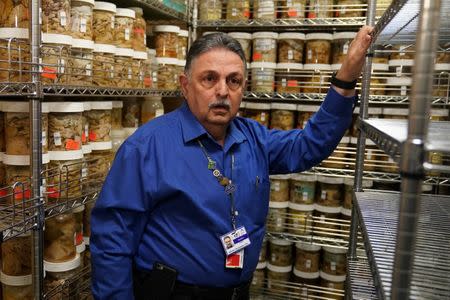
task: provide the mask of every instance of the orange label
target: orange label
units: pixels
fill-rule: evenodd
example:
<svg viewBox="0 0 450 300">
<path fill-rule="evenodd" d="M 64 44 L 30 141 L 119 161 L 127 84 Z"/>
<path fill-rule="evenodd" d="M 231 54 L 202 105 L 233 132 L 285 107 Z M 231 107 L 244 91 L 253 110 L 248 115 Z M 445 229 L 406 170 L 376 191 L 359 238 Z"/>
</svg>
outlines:
<svg viewBox="0 0 450 300">
<path fill-rule="evenodd" d="M 262 54 L 257 52 L 253 54 L 253 61 L 257 61 L 261 59 L 262 58 Z"/>
<path fill-rule="evenodd" d="M 144 86 L 147 87 L 151 87 L 152 85 L 152 81 L 151 77 L 144 77 Z"/>
<path fill-rule="evenodd" d="M 14 187 L 14 192 L 13 196 L 14 200 L 23 200 L 23 197 L 25 197 L 25 199 L 29 199 L 31 194 L 29 189 L 27 189 L 24 191 L 23 192 L 22 187 L 16 187 L 15 189 Z"/>
<path fill-rule="evenodd" d="M 0 197 L 3 197 L 8 195 L 8 193 L 6 189 L 2 189 L 1 191 L 0 189 Z"/>
<path fill-rule="evenodd" d="M 46 67 L 44 66 L 42 70 L 42 77 L 54 80 L 55 79 L 57 78 L 57 72 L 55 68 Z"/>
<path fill-rule="evenodd" d="M 288 16 L 291 17 L 297 17 L 298 13 L 297 15 L 297 10 L 293 8 L 290 8 L 288 11 Z"/>
<path fill-rule="evenodd" d="M 82 143 L 86 143 L 87 142 L 87 138 L 85 133 L 83 130 L 82 134 L 82 138 L 81 136 Z"/>
<path fill-rule="evenodd" d="M 58 190 L 54 187 L 48 187 L 47 189 L 48 197 L 51 198 L 60 198 L 60 194 Z"/>
<path fill-rule="evenodd" d="M 83 233 L 81 232 L 77 232 L 75 236 L 75 245 L 77 246 L 82 244 L 83 242 Z"/>
<path fill-rule="evenodd" d="M 250 11 L 248 10 L 244 10 L 243 15 L 244 16 L 248 18 L 250 18 Z"/>
<path fill-rule="evenodd" d="M 297 87 L 298 83 L 297 80 L 288 80 L 287 82 L 287 86 L 290 87 Z"/>
<path fill-rule="evenodd" d="M 144 34 L 145 33 L 143 29 L 141 28 L 134 28 L 134 33 L 140 34 Z"/>
<path fill-rule="evenodd" d="M 80 142 L 79 142 L 71 139 L 67 139 L 66 141 L 66 145 L 65 146 L 66 150 L 79 150 L 80 148 Z"/>
<path fill-rule="evenodd" d="M 90 131 L 89 134 L 89 140 L 93 142 L 95 142 L 97 138 L 96 135 L 97 134 L 93 131 Z"/>
<path fill-rule="evenodd" d="M 308 18 L 312 19 L 317 17 L 316 13 L 314 12 L 309 12 L 308 14 Z"/>
</svg>

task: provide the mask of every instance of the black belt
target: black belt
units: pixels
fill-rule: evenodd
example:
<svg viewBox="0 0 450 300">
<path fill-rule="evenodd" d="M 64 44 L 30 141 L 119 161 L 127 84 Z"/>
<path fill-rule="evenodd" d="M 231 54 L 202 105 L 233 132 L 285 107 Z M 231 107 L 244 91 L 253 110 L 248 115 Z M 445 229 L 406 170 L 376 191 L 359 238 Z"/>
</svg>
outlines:
<svg viewBox="0 0 450 300">
<path fill-rule="evenodd" d="M 174 300 L 182 299 L 203 300 L 249 300 L 249 290 L 251 281 L 246 282 L 235 287 L 227 288 L 201 287 L 193 285 L 182 283 L 177 281 L 174 288 L 173 297 Z"/>
</svg>

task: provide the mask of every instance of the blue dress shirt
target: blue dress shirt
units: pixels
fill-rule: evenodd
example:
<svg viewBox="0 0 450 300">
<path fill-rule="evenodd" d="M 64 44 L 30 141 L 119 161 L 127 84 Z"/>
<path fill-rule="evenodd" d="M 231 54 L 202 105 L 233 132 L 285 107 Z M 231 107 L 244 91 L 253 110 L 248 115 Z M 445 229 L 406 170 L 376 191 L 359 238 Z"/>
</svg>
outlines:
<svg viewBox="0 0 450 300">
<path fill-rule="evenodd" d="M 96 299 L 133 299 L 132 267 L 133 263 L 141 270 L 150 270 L 155 262 L 162 262 L 178 270 L 178 280 L 190 284 L 213 287 L 231 287 L 250 280 L 255 269 L 264 235 L 270 188 L 269 174 L 297 173 L 309 169 L 330 155 L 340 141 L 351 121 L 354 97 L 345 98 L 331 88 L 320 109 L 307 124 L 304 130 L 269 130 L 252 120 L 238 117 L 232 121 L 223 147 L 216 143 L 197 120 L 186 104 L 181 107 L 142 126 L 120 147 L 91 216 L 91 245 L 93 292 Z M 230 213 L 231 205 L 230 199 L 208 168 L 208 162 L 197 140 L 201 141 L 221 172 L 233 181 L 237 188 L 234 195 L 237 212 L 237 226 L 245 226 L 252 243 L 245 249 L 243 269 L 225 269 L 225 253 L 219 239 L 220 236 L 232 230 Z M 233 171 L 231 165 L 232 154 L 235 160 Z"/>
</svg>

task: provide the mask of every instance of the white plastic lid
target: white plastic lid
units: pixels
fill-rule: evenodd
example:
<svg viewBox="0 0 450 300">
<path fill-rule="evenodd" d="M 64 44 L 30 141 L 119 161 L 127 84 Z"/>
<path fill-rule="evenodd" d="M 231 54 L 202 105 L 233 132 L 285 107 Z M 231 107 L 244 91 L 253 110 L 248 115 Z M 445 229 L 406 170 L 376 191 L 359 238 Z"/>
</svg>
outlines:
<svg viewBox="0 0 450 300">
<path fill-rule="evenodd" d="M 326 280 L 334 282 L 345 282 L 346 276 L 347 275 L 333 275 L 326 273 L 322 271 L 320 271 L 320 277 Z"/>
<path fill-rule="evenodd" d="M 178 65 L 178 59 L 174 58 L 160 57 L 156 57 L 156 62 L 159 64 L 163 64 Z"/>
<path fill-rule="evenodd" d="M 242 101 L 241 100 L 240 107 L 241 108 L 245 108 L 247 103 L 248 102 Z"/>
<path fill-rule="evenodd" d="M 449 115 L 449 110 L 447 109 L 431 109 L 430 111 L 430 115 L 433 116 L 437 116 L 448 117 Z"/>
<path fill-rule="evenodd" d="M 252 35 L 252 37 L 253 39 L 258 38 L 268 38 L 277 39 L 278 37 L 278 33 L 274 32 L 254 32 Z"/>
<path fill-rule="evenodd" d="M 338 177 L 322 176 L 317 176 L 317 181 L 329 184 L 342 184 L 344 183 L 344 179 L 342 177 Z"/>
<path fill-rule="evenodd" d="M 346 39 L 354 39 L 357 33 L 358 32 L 337 32 L 333 34 L 333 40 Z"/>
<path fill-rule="evenodd" d="M 241 32 L 230 32 L 227 34 L 233 38 L 238 39 L 248 39 L 248 40 L 252 39 L 252 35 L 251 33 Z"/>
<path fill-rule="evenodd" d="M 157 25 L 159 26 L 155 26 L 153 29 L 154 32 L 171 32 L 179 34 L 180 30 L 180 27 L 172 25 Z"/>
<path fill-rule="evenodd" d="M 280 33 L 278 37 L 279 40 L 284 39 L 297 39 L 304 40 L 305 38 L 305 34 L 301 33 L 293 32 L 282 32 L 284 33 Z"/>
<path fill-rule="evenodd" d="M 189 35 L 189 34 L 188 30 L 181 30 L 180 28 L 179 35 L 181 37 L 188 37 Z"/>
<path fill-rule="evenodd" d="M 57 34 L 47 33 L 42 33 L 42 43 L 46 44 L 71 45 L 72 45 L 72 37 L 68 35 Z"/>
<path fill-rule="evenodd" d="M 293 271 L 294 275 L 301 278 L 306 279 L 314 279 L 319 278 L 320 274 L 319 272 L 306 272 L 300 271 L 294 268 Z"/>
<path fill-rule="evenodd" d="M 263 262 L 258 262 L 256 269 L 265 269 L 267 266 L 267 262 L 265 261 Z"/>
<path fill-rule="evenodd" d="M 317 204 L 313 204 L 315 205 L 315 210 L 319 211 L 317 212 L 325 213 L 336 214 L 340 213 L 341 209 L 341 207 L 335 207 L 325 206 Z"/>
<path fill-rule="evenodd" d="M 2 158 L 3 162 L 5 165 L 24 166 L 29 166 L 30 164 L 30 156 L 28 155 L 9 155 L 5 153 L 3 153 Z"/>
<path fill-rule="evenodd" d="M 126 48 L 122 48 L 116 47 L 115 52 L 115 56 L 132 57 L 133 57 L 134 53 L 135 52 L 131 49 Z"/>
<path fill-rule="evenodd" d="M 220 33 L 220 31 L 205 31 L 207 32 L 203 32 L 202 36 L 208 35 L 209 34 Z"/>
<path fill-rule="evenodd" d="M 116 11 L 117 9 L 115 4 L 108 2 L 99 1 L 95 1 L 94 10 L 102 10 L 111 12 L 116 13 Z"/>
<path fill-rule="evenodd" d="M 331 69 L 334 71 L 340 70 L 340 69 L 342 65 L 343 64 L 339 63 L 337 64 L 333 64 L 331 65 Z"/>
<path fill-rule="evenodd" d="M 293 244 L 294 243 L 286 240 L 280 239 L 270 239 L 269 242 L 276 245 L 283 246 L 289 246 Z"/>
<path fill-rule="evenodd" d="M 103 142 L 90 142 L 89 144 L 91 147 L 92 151 L 108 150 L 112 149 L 112 141 L 107 141 Z"/>
<path fill-rule="evenodd" d="M 79 254 L 83 253 L 86 249 L 86 245 L 83 240 L 82 243 L 78 245 L 76 245 L 76 252 Z"/>
<path fill-rule="evenodd" d="M 136 15 L 135 11 L 131 9 L 123 8 L 117 8 L 115 17 L 126 17 L 130 18 L 135 19 Z"/>
<path fill-rule="evenodd" d="M 78 253 L 77 252 L 75 258 L 69 261 L 61 263 L 55 263 L 49 262 L 44 260 L 44 269 L 48 272 L 64 272 L 69 271 L 75 269 L 80 266 L 81 263 L 80 254 Z"/>
<path fill-rule="evenodd" d="M 297 106 L 297 110 L 301 112 L 317 112 L 319 110 L 320 106 L 306 105 L 300 104 Z"/>
<path fill-rule="evenodd" d="M 337 254 L 343 254 L 347 253 L 347 249 L 333 247 L 327 246 L 323 246 L 323 250 L 330 253 Z"/>
<path fill-rule="evenodd" d="M 391 66 L 413 66 L 414 62 L 414 60 L 412 59 L 396 59 L 392 60 L 389 60 L 388 65 Z"/>
<path fill-rule="evenodd" d="M 274 69 L 278 66 L 277 65 L 276 63 L 264 62 L 253 62 L 250 64 L 250 68 L 259 68 L 263 69 L 264 68 L 270 69 Z"/>
<path fill-rule="evenodd" d="M 178 60 L 178 61 L 177 65 L 183 67 L 186 65 L 186 60 Z"/>
<path fill-rule="evenodd" d="M 126 135 L 125 131 L 122 129 L 112 129 L 111 132 L 111 137 L 114 138 L 124 138 Z"/>
<path fill-rule="evenodd" d="M 116 50 L 116 47 L 112 45 L 104 44 L 99 44 L 95 43 L 93 52 L 105 53 L 114 54 L 115 54 Z"/>
<path fill-rule="evenodd" d="M 439 64 L 435 64 L 435 71 L 450 71 L 450 63 L 437 63 Z"/>
<path fill-rule="evenodd" d="M 400 86 L 411 86 L 412 84 L 412 78 L 408 77 L 388 77 L 386 83 L 387 85 Z"/>
<path fill-rule="evenodd" d="M 129 136 L 133 134 L 137 129 L 136 127 L 124 127 L 123 129 L 127 137 L 128 136 Z"/>
<path fill-rule="evenodd" d="M 22 39 L 28 39 L 29 37 L 28 33 L 28 29 L 24 28 L 0 28 L 0 38 L 3 39 L 11 38 Z"/>
<path fill-rule="evenodd" d="M 281 175 L 270 175 L 269 177 L 272 181 L 272 179 L 275 180 L 289 180 L 291 176 L 289 174 L 285 175 L 287 174 L 283 174 Z"/>
<path fill-rule="evenodd" d="M 92 149 L 90 144 L 85 144 L 87 145 L 82 145 L 82 150 L 83 154 L 88 154 L 92 152 Z"/>
<path fill-rule="evenodd" d="M 327 33 L 309 33 L 311 34 L 306 34 L 305 39 L 308 40 L 332 40 L 333 38 L 333 34 Z"/>
<path fill-rule="evenodd" d="M 93 0 L 72 0 L 75 2 L 79 2 L 88 4 L 93 6 L 95 5 L 95 1 Z"/>
<path fill-rule="evenodd" d="M 320 245 L 316 245 L 309 242 L 300 241 L 296 243 L 296 248 L 307 251 L 318 251 L 322 248 L 321 247 Z"/>
<path fill-rule="evenodd" d="M 308 212 L 313 211 L 315 208 L 314 204 L 299 204 L 291 202 L 289 202 L 289 208 L 294 210 Z"/>
<path fill-rule="evenodd" d="M 304 69 L 307 70 L 311 70 L 326 71 L 330 71 L 331 69 L 331 65 L 327 64 L 304 64 Z"/>
<path fill-rule="evenodd" d="M 341 214 L 342 214 L 348 217 L 351 217 L 352 210 L 351 209 L 347 209 L 342 207 L 341 210 Z"/>
<path fill-rule="evenodd" d="M 123 106 L 123 101 L 112 101 L 112 107 L 115 108 L 122 108 Z"/>
<path fill-rule="evenodd" d="M 315 174 L 311 175 L 305 174 L 293 174 L 291 177 L 292 180 L 298 181 L 315 182 L 317 180 L 317 176 Z"/>
<path fill-rule="evenodd" d="M 350 143 L 350 137 L 346 136 L 344 136 L 339 143 L 340 144 L 346 144 Z"/>
<path fill-rule="evenodd" d="M 84 106 L 83 102 L 48 102 L 50 112 L 59 112 L 68 113 L 79 112 L 83 112 L 84 108 Z"/>
<path fill-rule="evenodd" d="M 83 110 L 86 111 L 90 111 L 91 109 L 91 102 L 87 101 L 81 103 L 83 103 Z"/>
<path fill-rule="evenodd" d="M 94 48 L 94 42 L 90 40 L 80 39 L 72 39 L 72 47 L 74 48 L 89 49 L 93 50 Z"/>
<path fill-rule="evenodd" d="M 50 160 L 55 161 L 53 160 L 60 161 L 73 160 L 78 159 L 82 159 L 83 157 L 83 150 L 79 149 L 81 150 L 61 151 L 49 151 Z"/>
<path fill-rule="evenodd" d="M 4 101 L 2 105 L 2 108 L 3 112 L 7 112 L 24 113 L 28 113 L 29 111 L 29 103 L 27 102 L 16 102 Z"/>
<path fill-rule="evenodd" d="M 147 52 L 143 51 L 134 51 L 134 53 L 133 58 L 136 59 L 146 60 L 148 57 L 148 56 Z"/>
<path fill-rule="evenodd" d="M 280 202 L 278 201 L 269 201 L 269 207 L 272 208 L 287 208 L 289 206 L 289 202 L 287 201 Z"/>
<path fill-rule="evenodd" d="M 276 65 L 276 69 L 280 69 L 297 70 L 302 70 L 303 68 L 303 64 L 299 63 L 279 63 Z"/>
<path fill-rule="evenodd" d="M 0 272 L 0 281 L 4 284 L 10 286 L 23 286 L 32 285 L 32 275 L 18 276 L 13 276 L 7 275 L 2 272 Z"/>
<path fill-rule="evenodd" d="M 368 114 L 371 115 L 378 115 L 382 114 L 382 108 L 378 107 L 369 107 L 368 110 Z M 360 112 L 360 108 L 359 106 L 354 108 L 353 114 L 359 114 Z"/>
<path fill-rule="evenodd" d="M 79 213 L 84 211 L 85 209 L 85 205 L 80 205 L 72 209 L 72 213 Z"/>
<path fill-rule="evenodd" d="M 92 101 L 91 103 L 90 101 L 91 109 L 94 110 L 112 110 L 113 106 L 112 101 Z"/>
<path fill-rule="evenodd" d="M 372 66 L 372 70 L 381 71 L 387 71 L 389 70 L 389 66 L 388 64 L 378 63 L 373 63 Z"/>
<path fill-rule="evenodd" d="M 276 266 L 272 265 L 269 263 L 267 263 L 267 269 L 274 272 L 283 273 L 288 273 L 292 271 L 292 266 Z"/>
<path fill-rule="evenodd" d="M 248 109 L 266 110 L 270 110 L 271 106 L 271 104 L 269 103 L 263 103 L 251 102 L 247 102 L 246 107 Z"/>
<path fill-rule="evenodd" d="M 428 192 L 432 191 L 433 187 L 433 185 L 427 184 L 423 184 L 422 187 L 422 192 Z"/>
<path fill-rule="evenodd" d="M 297 105 L 296 104 L 286 103 L 271 103 L 271 109 L 276 110 L 276 109 L 283 110 L 287 110 L 296 111 L 297 107 Z"/>
<path fill-rule="evenodd" d="M 408 116 L 409 114 L 409 110 L 405 108 L 383 108 L 383 114 L 386 115 L 391 115 L 404 116 Z"/>
</svg>

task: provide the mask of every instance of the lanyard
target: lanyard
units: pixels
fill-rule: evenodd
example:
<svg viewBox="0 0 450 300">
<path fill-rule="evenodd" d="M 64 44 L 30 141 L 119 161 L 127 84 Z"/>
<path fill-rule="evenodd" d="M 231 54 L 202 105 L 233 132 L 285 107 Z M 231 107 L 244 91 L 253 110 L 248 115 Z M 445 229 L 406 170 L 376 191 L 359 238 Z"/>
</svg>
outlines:
<svg viewBox="0 0 450 300">
<path fill-rule="evenodd" d="M 208 169 L 212 171 L 213 176 L 218 180 L 219 184 L 223 186 L 225 190 L 225 193 L 229 196 L 231 204 L 231 219 L 233 230 L 236 230 L 236 216 L 238 215 L 238 211 L 236 210 L 234 198 L 234 194 L 236 187 L 232 182 L 232 176 L 234 168 L 234 162 L 235 158 L 233 152 L 231 152 L 231 174 L 230 178 L 225 177 L 216 166 L 216 162 L 211 158 L 206 149 L 200 140 L 198 138 L 198 142 L 204 154 L 208 161 Z"/>
</svg>

